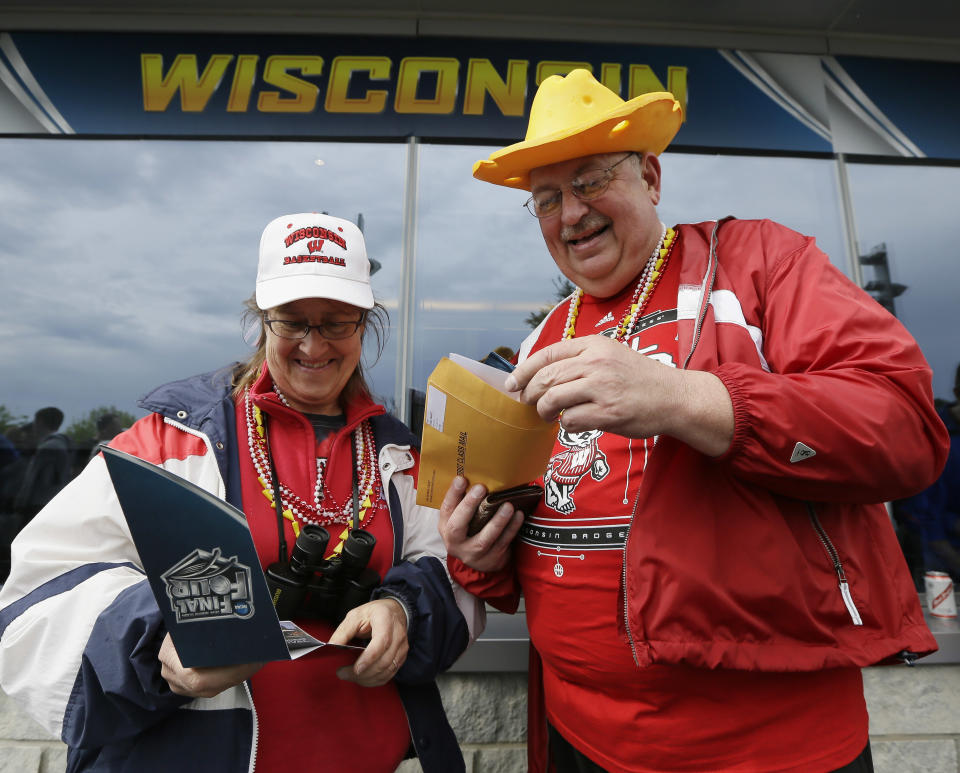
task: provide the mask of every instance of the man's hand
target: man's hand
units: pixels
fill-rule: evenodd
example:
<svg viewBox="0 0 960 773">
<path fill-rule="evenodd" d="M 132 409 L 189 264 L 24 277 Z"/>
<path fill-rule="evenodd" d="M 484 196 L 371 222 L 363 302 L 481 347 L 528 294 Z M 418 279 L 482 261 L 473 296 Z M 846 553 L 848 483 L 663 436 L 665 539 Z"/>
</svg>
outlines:
<svg viewBox="0 0 960 773">
<path fill-rule="evenodd" d="M 458 475 L 451 483 L 439 510 L 438 527 L 448 552 L 476 571 L 491 572 L 503 569 L 509 562 L 511 555 L 511 545 L 523 522 L 523 513 L 515 510 L 509 502 L 502 504 L 483 528 L 472 537 L 467 535 L 467 526 L 487 492 L 485 487 L 478 484 L 467 490 L 467 480 Z"/>
<path fill-rule="evenodd" d="M 369 643 L 353 665 L 339 668 L 337 674 L 340 679 L 354 682 L 362 686 L 371 687 L 383 685 L 391 680 L 405 661 L 409 650 L 407 635 L 407 621 L 406 614 L 400 602 L 390 598 L 381 598 L 351 609 L 329 639 L 330 644 L 346 644 L 355 638 L 369 638 Z"/>
<path fill-rule="evenodd" d="M 243 664 L 219 667 L 187 668 L 183 666 L 168 632 L 161 645 L 158 655 L 161 666 L 161 674 L 175 694 L 197 698 L 212 698 L 229 688 L 239 684 L 249 678 L 262 667 L 262 663 Z"/>
<path fill-rule="evenodd" d="M 532 355 L 512 372 L 505 383 L 508 389 L 522 389 L 521 401 L 536 405 L 539 414 L 546 420 L 556 419 L 562 413 L 562 425 L 567 431 L 576 432 L 598 429 L 633 438 L 648 438 L 663 434 L 673 436 L 707 455 L 718 456 L 726 451 L 733 437 L 734 419 L 731 399 L 722 382 L 712 373 L 677 369 L 641 354 L 605 336 L 592 335 L 550 345 Z"/>
</svg>

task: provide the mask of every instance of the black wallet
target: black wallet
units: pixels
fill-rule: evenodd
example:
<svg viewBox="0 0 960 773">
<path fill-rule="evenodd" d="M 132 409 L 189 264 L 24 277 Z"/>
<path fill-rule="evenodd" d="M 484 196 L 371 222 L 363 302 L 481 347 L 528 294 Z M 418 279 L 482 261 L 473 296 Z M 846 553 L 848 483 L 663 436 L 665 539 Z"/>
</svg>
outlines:
<svg viewBox="0 0 960 773">
<path fill-rule="evenodd" d="M 500 506 L 504 503 L 509 501 L 516 510 L 520 510 L 526 515 L 530 514 L 543 497 L 543 487 L 535 484 L 524 484 L 519 486 L 488 493 L 481 502 L 476 513 L 468 525 L 468 536 L 473 536 L 481 530 Z"/>
</svg>

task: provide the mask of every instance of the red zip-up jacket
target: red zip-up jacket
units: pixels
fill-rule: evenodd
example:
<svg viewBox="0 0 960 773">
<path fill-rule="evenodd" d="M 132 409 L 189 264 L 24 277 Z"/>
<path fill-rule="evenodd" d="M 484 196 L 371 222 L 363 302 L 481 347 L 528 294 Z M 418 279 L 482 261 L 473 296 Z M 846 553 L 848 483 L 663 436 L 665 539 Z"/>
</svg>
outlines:
<svg viewBox="0 0 960 773">
<path fill-rule="evenodd" d="M 678 226 L 679 238 L 672 261 L 679 263 L 678 350 L 681 367 L 712 372 L 722 380 L 731 397 L 735 419 L 734 439 L 723 457 L 709 458 L 671 437 L 661 436 L 649 459 L 637 497 L 623 560 L 624 607 L 618 620 L 639 668 L 654 663 L 765 671 L 804 671 L 892 662 L 902 653 L 930 654 L 937 646 L 925 624 L 916 592 L 883 502 L 917 493 L 936 479 L 946 460 L 950 438 L 934 410 L 930 368 L 913 338 L 894 317 L 842 275 L 810 238 L 770 221 L 724 221 Z M 515 611 L 521 593 L 512 568 L 493 574 L 479 573 L 451 558 L 449 566 L 456 581 L 504 611 Z M 520 348 L 520 359 L 559 339 L 567 303 L 562 301 Z M 535 714 L 538 671 L 535 654 L 531 670 L 531 709 Z M 536 758 L 540 728 L 529 728 L 532 763 Z"/>
</svg>

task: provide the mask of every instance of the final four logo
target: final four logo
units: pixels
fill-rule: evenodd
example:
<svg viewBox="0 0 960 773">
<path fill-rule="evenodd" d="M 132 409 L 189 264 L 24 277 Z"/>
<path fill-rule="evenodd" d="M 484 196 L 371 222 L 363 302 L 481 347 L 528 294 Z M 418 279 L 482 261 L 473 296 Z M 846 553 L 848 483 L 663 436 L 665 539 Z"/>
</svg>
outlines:
<svg viewBox="0 0 960 773">
<path fill-rule="evenodd" d="M 236 556 L 227 559 L 222 557 L 219 548 L 214 548 L 212 553 L 198 548 L 168 570 L 161 576 L 166 585 L 167 594 L 178 622 L 186 622 L 235 617 L 244 618 L 252 616 L 254 612 L 251 585 L 251 569 L 238 562 Z"/>
</svg>

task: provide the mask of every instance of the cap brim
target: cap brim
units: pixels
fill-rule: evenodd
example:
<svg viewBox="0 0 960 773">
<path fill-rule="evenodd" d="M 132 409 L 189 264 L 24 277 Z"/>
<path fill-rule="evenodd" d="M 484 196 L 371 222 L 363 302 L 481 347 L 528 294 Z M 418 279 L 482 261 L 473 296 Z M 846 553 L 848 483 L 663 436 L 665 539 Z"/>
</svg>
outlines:
<svg viewBox="0 0 960 773">
<path fill-rule="evenodd" d="M 529 174 L 532 169 L 589 155 L 626 151 L 651 152 L 658 155 L 669 145 L 682 124 L 682 109 L 672 94 L 665 92 L 654 92 L 639 96 L 607 114 L 598 121 L 566 128 L 558 132 L 531 140 L 525 140 L 492 153 L 488 160 L 477 161 L 473 168 L 473 176 L 483 181 L 524 190 L 530 190 Z"/>
<path fill-rule="evenodd" d="M 322 298 L 340 301 L 364 309 L 371 309 L 375 303 L 370 285 L 366 283 L 342 278 L 322 277 L 306 275 L 292 275 L 259 282 L 256 288 L 256 305 L 262 310 L 273 308 L 298 300 L 309 298 Z"/>
</svg>

